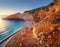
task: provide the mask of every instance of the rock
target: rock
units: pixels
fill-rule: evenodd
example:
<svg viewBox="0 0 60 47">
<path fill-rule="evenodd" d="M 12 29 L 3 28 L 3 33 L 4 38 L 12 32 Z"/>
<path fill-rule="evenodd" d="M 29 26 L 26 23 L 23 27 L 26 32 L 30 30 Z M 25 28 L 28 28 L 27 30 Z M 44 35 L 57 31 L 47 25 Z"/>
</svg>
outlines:
<svg viewBox="0 0 60 47">
<path fill-rule="evenodd" d="M 9 20 L 32 20 L 32 14 L 26 13 L 20 14 L 22 13 L 15 13 L 17 14 L 13 14 L 8 16 L 2 19 Z"/>
<path fill-rule="evenodd" d="M 17 14 L 13 14 L 8 16 L 2 19 L 11 20 L 16 19 L 20 19 L 22 16 L 22 14 L 20 13 L 15 13 Z"/>
<path fill-rule="evenodd" d="M 31 14 L 28 12 L 24 12 L 22 15 L 22 19 L 27 20 L 32 20 L 33 19 L 32 14 Z"/>
</svg>

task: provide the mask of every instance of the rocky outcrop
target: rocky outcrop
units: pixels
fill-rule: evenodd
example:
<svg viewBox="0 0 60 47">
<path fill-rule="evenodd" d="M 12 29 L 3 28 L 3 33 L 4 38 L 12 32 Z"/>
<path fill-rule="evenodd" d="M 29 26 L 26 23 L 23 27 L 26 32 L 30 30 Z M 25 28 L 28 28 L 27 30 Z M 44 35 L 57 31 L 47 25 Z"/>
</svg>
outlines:
<svg viewBox="0 0 60 47">
<path fill-rule="evenodd" d="M 38 23 L 34 24 L 34 28 L 39 32 L 37 33 L 42 32 L 43 32 L 47 34 L 53 31 L 50 30 L 54 30 L 55 24 L 56 26 L 60 24 L 60 14 L 59 14 L 54 13 L 46 17 Z"/>
<path fill-rule="evenodd" d="M 22 15 L 21 13 L 15 13 L 17 14 L 13 14 L 8 16 L 2 19 L 10 20 L 15 19 L 19 19 L 23 16 Z"/>
<path fill-rule="evenodd" d="M 2 19 L 9 20 L 18 20 L 16 19 L 25 20 L 32 20 L 32 14 L 26 13 L 20 14 L 22 13 L 15 13 L 17 14 L 13 14 L 8 16 Z"/>
</svg>

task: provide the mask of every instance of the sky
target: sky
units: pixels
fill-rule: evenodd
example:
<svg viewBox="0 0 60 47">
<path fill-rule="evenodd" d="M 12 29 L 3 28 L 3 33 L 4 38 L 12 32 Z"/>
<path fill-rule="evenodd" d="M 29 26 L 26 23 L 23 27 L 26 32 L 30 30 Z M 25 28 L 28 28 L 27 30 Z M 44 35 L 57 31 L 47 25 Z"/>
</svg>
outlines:
<svg viewBox="0 0 60 47">
<path fill-rule="evenodd" d="M 21 12 L 21 13 L 27 10 L 29 10 L 37 8 L 43 6 L 45 6 L 54 0 L 0 0 L 0 15 L 9 15 L 14 13 Z"/>
</svg>

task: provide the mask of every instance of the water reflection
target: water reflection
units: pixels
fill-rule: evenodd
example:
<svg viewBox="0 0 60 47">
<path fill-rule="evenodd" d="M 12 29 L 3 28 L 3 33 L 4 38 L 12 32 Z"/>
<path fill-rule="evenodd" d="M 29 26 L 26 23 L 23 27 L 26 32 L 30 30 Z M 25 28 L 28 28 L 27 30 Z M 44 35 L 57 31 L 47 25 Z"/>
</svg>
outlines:
<svg viewBox="0 0 60 47">
<path fill-rule="evenodd" d="M 0 32 L 4 32 L 5 28 L 5 23 L 0 17 Z"/>
</svg>

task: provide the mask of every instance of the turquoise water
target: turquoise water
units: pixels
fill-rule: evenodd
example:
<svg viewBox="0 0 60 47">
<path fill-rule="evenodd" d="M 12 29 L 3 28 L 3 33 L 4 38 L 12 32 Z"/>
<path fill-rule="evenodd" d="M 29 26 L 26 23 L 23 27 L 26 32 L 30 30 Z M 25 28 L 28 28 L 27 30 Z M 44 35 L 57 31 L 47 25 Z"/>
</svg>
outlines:
<svg viewBox="0 0 60 47">
<path fill-rule="evenodd" d="M 15 33 L 15 31 L 16 33 L 18 29 L 23 26 L 24 22 L 23 20 L 4 20 L 0 19 L 0 42 L 1 42 L 11 35 Z"/>
</svg>

